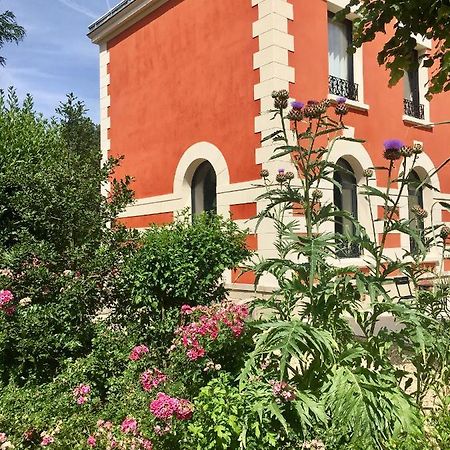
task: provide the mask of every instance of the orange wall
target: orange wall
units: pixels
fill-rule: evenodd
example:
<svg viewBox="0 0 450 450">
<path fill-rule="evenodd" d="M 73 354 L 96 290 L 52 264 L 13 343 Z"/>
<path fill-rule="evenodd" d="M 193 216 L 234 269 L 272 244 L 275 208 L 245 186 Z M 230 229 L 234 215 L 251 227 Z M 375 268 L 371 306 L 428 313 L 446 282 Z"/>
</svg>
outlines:
<svg viewBox="0 0 450 450">
<path fill-rule="evenodd" d="M 255 163 L 255 150 L 259 143 L 259 135 L 254 133 L 254 118 L 259 114 L 259 102 L 253 101 L 253 87 L 260 77 L 252 67 L 253 53 L 257 51 L 257 40 L 252 38 L 252 24 L 257 18 L 257 9 L 251 7 L 251 2 L 246 0 L 172 0 L 109 42 L 110 60 L 109 64 L 111 105 L 110 110 L 111 127 L 109 135 L 111 142 L 111 155 L 127 155 L 117 175 L 129 174 L 135 177 L 134 189 L 138 198 L 171 193 L 176 166 L 184 151 L 198 141 L 208 141 L 220 149 L 229 165 L 231 183 L 258 179 L 259 168 Z"/>
<path fill-rule="evenodd" d="M 401 80 L 394 88 L 388 88 L 388 73 L 384 67 L 379 67 L 376 58 L 386 39 L 385 35 L 378 35 L 375 40 L 363 46 L 364 93 L 364 102 L 370 106 L 369 112 L 351 112 L 345 119 L 346 124 L 355 127 L 355 137 L 365 139 L 365 145 L 375 165 L 385 165 L 382 146 L 385 139 L 398 138 L 408 144 L 415 140 L 423 141 L 426 152 L 430 157 L 436 167 L 449 156 L 450 136 L 450 125 L 444 125 L 431 129 L 417 129 L 404 124 L 402 119 L 403 111 L 403 85 Z M 290 54 L 290 65 L 296 69 L 296 83 L 291 86 L 291 95 L 299 100 L 320 99 L 325 98 L 328 92 L 328 47 L 327 24 L 327 2 L 323 0 L 291 0 L 294 7 L 294 21 L 289 24 L 289 33 L 294 35 L 295 43 L 295 52 Z M 450 92 L 436 96 L 432 101 L 430 108 L 431 121 L 436 122 L 450 119 Z M 439 174 L 442 192 L 450 192 L 450 167 Z"/>
</svg>

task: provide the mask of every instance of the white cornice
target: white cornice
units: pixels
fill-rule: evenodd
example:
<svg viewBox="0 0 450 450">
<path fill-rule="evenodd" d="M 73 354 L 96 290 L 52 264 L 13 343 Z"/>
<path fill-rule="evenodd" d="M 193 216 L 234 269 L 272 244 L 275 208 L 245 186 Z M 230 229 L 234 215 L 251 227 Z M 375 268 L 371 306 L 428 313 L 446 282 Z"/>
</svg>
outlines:
<svg viewBox="0 0 450 450">
<path fill-rule="evenodd" d="M 137 22 L 141 19 L 157 9 L 167 2 L 169 0 L 136 0 L 114 15 L 113 15 L 103 23 L 88 33 L 88 36 L 94 44 L 99 44 L 104 43 L 116 36 Z"/>
</svg>

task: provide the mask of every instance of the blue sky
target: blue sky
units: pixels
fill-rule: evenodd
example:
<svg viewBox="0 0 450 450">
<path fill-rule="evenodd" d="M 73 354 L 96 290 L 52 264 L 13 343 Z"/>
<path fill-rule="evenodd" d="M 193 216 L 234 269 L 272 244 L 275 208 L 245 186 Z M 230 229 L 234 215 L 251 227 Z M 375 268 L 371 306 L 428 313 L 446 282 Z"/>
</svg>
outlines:
<svg viewBox="0 0 450 450">
<path fill-rule="evenodd" d="M 21 98 L 28 92 L 32 94 L 35 102 L 35 109 L 47 116 L 53 115 L 55 107 L 64 99 L 66 93 L 73 92 L 86 103 L 90 115 L 97 123 L 99 116 L 99 87 L 98 46 L 91 43 L 87 36 L 88 25 L 118 3 L 118 0 L 0 0 L 0 11 L 10 10 L 14 12 L 19 23 L 26 28 L 27 36 L 19 45 L 7 44 L 0 50 L 0 54 L 7 58 L 6 67 L 0 67 L 0 89 L 13 85 Z"/>
</svg>

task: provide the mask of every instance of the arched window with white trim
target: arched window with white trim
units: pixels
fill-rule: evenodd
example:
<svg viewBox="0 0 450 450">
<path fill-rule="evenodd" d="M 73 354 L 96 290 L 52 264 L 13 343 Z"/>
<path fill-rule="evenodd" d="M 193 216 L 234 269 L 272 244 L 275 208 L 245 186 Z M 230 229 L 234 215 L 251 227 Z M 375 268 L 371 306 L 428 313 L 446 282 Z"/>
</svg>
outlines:
<svg viewBox="0 0 450 450">
<path fill-rule="evenodd" d="M 334 187 L 334 204 L 337 209 L 341 211 L 345 211 L 351 214 L 353 218 L 358 219 L 358 201 L 356 177 L 353 169 L 349 163 L 341 157 L 336 164 L 339 167 L 334 170 L 334 179 L 340 188 L 336 184 Z M 335 221 L 335 233 L 339 235 L 346 236 L 354 235 L 356 230 L 354 224 L 349 218 L 336 216 Z M 338 245 L 338 256 L 343 257 L 358 257 L 360 254 L 360 248 L 356 245 L 349 245 L 343 237 Z"/>
<path fill-rule="evenodd" d="M 216 192 L 217 180 L 216 173 L 212 165 L 208 161 L 204 161 L 196 169 L 193 176 L 191 186 L 191 203 L 193 215 L 204 212 L 217 213 L 217 190 Z"/>
</svg>

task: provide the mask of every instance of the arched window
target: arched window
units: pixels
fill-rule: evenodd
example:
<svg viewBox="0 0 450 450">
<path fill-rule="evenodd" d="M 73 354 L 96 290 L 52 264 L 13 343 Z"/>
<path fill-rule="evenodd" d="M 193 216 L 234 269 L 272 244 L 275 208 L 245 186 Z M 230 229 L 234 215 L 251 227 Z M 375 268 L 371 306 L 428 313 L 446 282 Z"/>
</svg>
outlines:
<svg viewBox="0 0 450 450">
<path fill-rule="evenodd" d="M 213 167 L 208 161 L 204 161 L 197 168 L 193 176 L 191 187 L 191 195 L 192 211 L 193 215 L 198 214 L 205 211 L 206 212 L 216 213 L 217 209 L 216 178 L 216 174 Z"/>
<path fill-rule="evenodd" d="M 335 184 L 334 189 L 334 205 L 339 210 L 349 212 L 356 220 L 358 216 L 357 185 L 355 175 L 353 169 L 347 161 L 341 158 L 336 163 L 338 167 L 334 172 L 334 180 L 341 186 L 341 190 Z M 355 225 L 348 218 L 340 217 L 335 217 L 335 233 L 343 236 L 355 234 Z M 338 256 L 343 257 L 356 257 L 360 255 L 360 249 L 358 245 L 349 245 L 344 236 L 338 246 Z"/>
<path fill-rule="evenodd" d="M 409 175 L 410 183 L 408 187 L 408 203 L 409 217 L 411 221 L 411 226 L 419 235 L 419 236 L 423 237 L 424 226 L 423 219 L 419 219 L 413 212 L 414 207 L 418 207 L 423 208 L 424 204 L 423 195 L 423 187 L 418 187 L 422 181 L 416 171 L 412 170 Z M 417 249 L 417 242 L 412 238 L 410 238 L 410 248 L 411 252 L 415 252 Z"/>
</svg>

